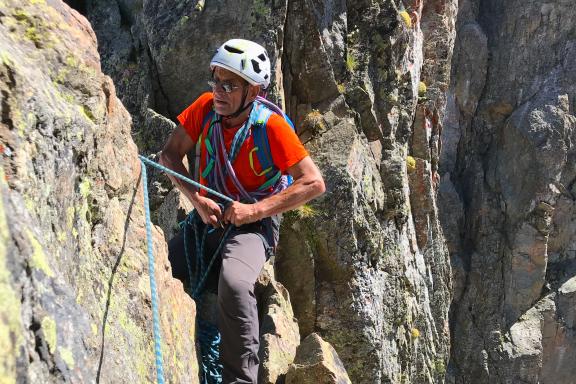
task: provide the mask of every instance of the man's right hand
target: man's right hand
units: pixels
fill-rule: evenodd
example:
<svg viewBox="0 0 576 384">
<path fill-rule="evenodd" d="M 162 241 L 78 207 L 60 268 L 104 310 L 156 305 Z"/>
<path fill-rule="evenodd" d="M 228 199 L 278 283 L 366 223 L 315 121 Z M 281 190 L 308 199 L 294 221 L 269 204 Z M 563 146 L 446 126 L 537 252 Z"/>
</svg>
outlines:
<svg viewBox="0 0 576 384">
<path fill-rule="evenodd" d="M 204 223 L 212 225 L 214 227 L 220 226 L 220 220 L 222 216 L 222 212 L 220 206 L 216 202 L 209 198 L 202 196 L 197 195 L 192 202 L 194 206 L 201 218 Z"/>
</svg>

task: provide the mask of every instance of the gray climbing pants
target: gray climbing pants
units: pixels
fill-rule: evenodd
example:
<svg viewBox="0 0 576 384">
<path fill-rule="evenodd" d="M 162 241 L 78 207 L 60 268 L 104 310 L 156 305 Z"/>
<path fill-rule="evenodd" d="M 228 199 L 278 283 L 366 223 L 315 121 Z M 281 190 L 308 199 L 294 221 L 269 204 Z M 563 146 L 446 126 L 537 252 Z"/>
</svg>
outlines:
<svg viewBox="0 0 576 384">
<path fill-rule="evenodd" d="M 257 383 L 259 363 L 258 353 L 259 345 L 259 323 L 257 305 L 254 288 L 258 276 L 266 260 L 266 250 L 261 236 L 253 231 L 240 230 L 231 232 L 221 251 L 221 257 L 213 268 L 208 278 L 206 289 L 215 291 L 217 281 L 218 304 L 218 327 L 221 334 L 220 355 L 220 360 L 223 366 L 223 384 Z M 169 258 L 172 265 L 173 276 L 185 282 L 189 279 L 183 243 L 182 233 L 169 242 Z M 211 256 L 218 245 L 221 237 L 221 230 L 215 230 L 206 239 L 205 260 Z M 188 252 L 193 252 L 195 247 L 191 246 Z"/>
</svg>

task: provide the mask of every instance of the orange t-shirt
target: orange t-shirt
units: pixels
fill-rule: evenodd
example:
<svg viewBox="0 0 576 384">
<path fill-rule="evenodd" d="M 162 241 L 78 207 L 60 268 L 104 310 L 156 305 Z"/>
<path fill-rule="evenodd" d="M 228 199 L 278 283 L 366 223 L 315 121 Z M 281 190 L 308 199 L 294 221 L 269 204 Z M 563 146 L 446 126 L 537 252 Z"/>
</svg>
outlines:
<svg viewBox="0 0 576 384">
<path fill-rule="evenodd" d="M 306 157 L 308 153 L 291 127 L 281 116 L 273 113 L 268 120 L 266 127 L 269 145 L 274 165 L 285 175 L 286 170 Z M 253 170 L 249 160 L 250 153 L 255 146 L 252 134 L 250 134 L 240 148 L 236 159 L 232 165 L 238 180 L 247 191 L 251 192 L 256 190 L 267 181 L 266 175 L 257 176 L 263 171 L 257 156 L 253 154 Z M 180 114 L 177 118 L 195 144 L 198 140 L 203 128 L 202 123 L 205 117 L 213 108 L 213 96 L 212 92 L 206 92 Z M 222 129 L 225 146 L 228 154 L 235 134 L 240 129 L 242 125 Z M 238 193 L 231 180 L 227 179 L 227 189 L 234 194 Z M 206 156 L 202 155 L 200 166 L 201 172 L 206 167 Z"/>
</svg>

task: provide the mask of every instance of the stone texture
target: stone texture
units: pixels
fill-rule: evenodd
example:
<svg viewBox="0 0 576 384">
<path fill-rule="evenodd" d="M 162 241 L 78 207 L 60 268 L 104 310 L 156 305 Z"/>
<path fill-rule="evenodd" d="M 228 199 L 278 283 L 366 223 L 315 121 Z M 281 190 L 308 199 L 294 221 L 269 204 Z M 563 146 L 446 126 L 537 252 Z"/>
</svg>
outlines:
<svg viewBox="0 0 576 384">
<path fill-rule="evenodd" d="M 290 367 L 286 376 L 286 384 L 306 384 L 310 383 L 329 384 L 352 384 L 334 348 L 314 332 L 304 339 L 302 343 L 299 347 L 294 362 Z"/>
<path fill-rule="evenodd" d="M 89 382 L 114 383 L 155 381 L 155 373 L 143 206 L 137 150 L 130 136 L 130 116 L 116 97 L 113 82 L 101 73 L 95 35 L 86 19 L 61 1 L 3 1 L 0 5 L 0 70 L 1 108 L 0 141 L 2 145 L 1 173 L 0 256 L 0 283 L 2 307 L 0 311 L 0 375 L 5 383 L 26 382 L 36 383 Z M 171 279 L 163 235 L 156 228 L 153 233 L 160 306 L 165 375 L 168 382 L 186 382 L 197 376 L 194 339 L 194 303 L 183 294 L 182 286 Z"/>
<path fill-rule="evenodd" d="M 325 176 L 329 191 L 323 198 L 287 216 L 276 264 L 277 276 L 295 299 L 293 312 L 299 321 L 302 337 L 316 331 L 336 348 L 353 382 L 440 382 L 444 375 L 449 346 L 447 317 L 450 298 L 450 268 L 435 202 L 444 99 L 454 34 L 456 0 L 404 3 L 413 20 L 409 26 L 401 17 L 401 4 L 392 0 L 351 2 L 298 0 L 287 2 L 240 1 L 233 7 L 226 1 L 89 1 L 83 10 L 93 24 L 99 40 L 105 71 L 112 76 L 135 122 L 134 135 L 143 153 L 155 152 L 160 144 L 149 141 L 143 124 L 146 107 L 172 119 L 204 90 L 209 75 L 207 64 L 216 47 L 229 37 L 240 36 L 262 42 L 268 49 L 274 65 L 272 98 L 285 106 L 309 150 Z M 413 121 L 417 110 L 425 112 L 431 123 L 430 132 L 415 138 L 413 133 L 426 133 Z M 407 156 L 416 157 L 420 176 L 409 186 Z M 164 198 L 170 189 L 160 179 L 152 178 L 153 196 Z M 425 79 L 429 92 L 419 96 L 420 81 Z M 168 234 L 171 224 L 161 224 Z"/>
<path fill-rule="evenodd" d="M 444 123 L 445 138 L 440 169 L 442 181 L 439 200 L 444 232 L 454 231 L 456 223 L 462 223 L 458 235 L 449 235 L 458 293 L 452 307 L 453 344 L 449 378 L 452 383 L 516 383 L 569 383 L 573 365 L 561 356 L 560 349 L 569 360 L 576 343 L 572 330 L 563 324 L 564 314 L 558 305 L 561 287 L 576 274 L 574 247 L 576 232 L 573 224 L 575 196 L 571 189 L 576 180 L 575 159 L 576 119 L 572 102 L 576 96 L 574 65 L 576 52 L 573 39 L 575 10 L 571 2 L 507 1 L 460 1 L 452 77 Z"/>
<path fill-rule="evenodd" d="M 276 281 L 272 264 L 267 262 L 257 281 L 256 292 L 258 299 L 258 304 L 260 308 L 260 349 L 259 353 L 261 362 L 258 382 L 264 384 L 282 383 L 286 373 L 296 354 L 296 349 L 300 343 L 300 337 L 298 325 L 293 313 L 289 294 L 285 287 Z"/>
</svg>

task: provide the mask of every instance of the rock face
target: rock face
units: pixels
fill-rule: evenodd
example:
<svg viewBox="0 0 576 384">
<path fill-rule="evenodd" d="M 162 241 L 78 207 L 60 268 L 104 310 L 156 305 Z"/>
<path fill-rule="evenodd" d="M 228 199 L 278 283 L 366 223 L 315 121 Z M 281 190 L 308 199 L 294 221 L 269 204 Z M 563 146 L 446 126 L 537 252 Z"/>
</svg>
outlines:
<svg viewBox="0 0 576 384">
<path fill-rule="evenodd" d="M 576 274 L 576 210 L 576 119 L 574 115 L 576 46 L 574 39 L 576 10 L 571 2 L 505 1 L 461 1 L 458 19 L 458 40 L 455 50 L 446 117 L 444 122 L 445 144 L 441 164 L 440 208 L 454 266 L 453 345 L 451 363 L 451 381 L 458 383 L 573 383 L 576 340 L 571 316 L 574 309 L 573 278 Z"/>
<path fill-rule="evenodd" d="M 97 35 L 104 72 L 110 75 L 134 122 L 132 133 L 143 154 L 157 153 L 173 125 L 161 116 L 172 119 L 201 93 L 210 74 L 207 67 L 214 50 L 229 37 L 247 37 L 266 45 L 274 68 L 271 98 L 284 106 L 297 125 L 300 136 L 324 174 L 328 191 L 324 197 L 286 216 L 275 271 L 282 285 L 271 284 L 263 319 L 264 338 L 263 371 L 266 380 L 280 382 L 294 353 L 297 334 L 286 303 L 289 291 L 302 338 L 315 332 L 333 346 L 353 383 L 428 383 L 444 381 L 449 349 L 448 306 L 451 299 L 450 265 L 436 202 L 441 134 L 455 26 L 456 0 L 407 1 L 369 0 L 356 2 L 303 0 L 264 2 L 260 0 L 222 1 L 158 1 L 114 0 L 69 2 L 88 17 Z M 18 37 L 18 60 L 36 60 L 33 66 L 47 69 L 35 78 L 5 60 L 3 76 L 3 121 L 11 153 L 21 153 L 5 161 L 6 196 L 21 196 L 18 205 L 5 197 L 8 212 L 20 207 L 22 224 L 12 218 L 1 233 L 18 252 L 6 251 L 9 275 L 0 275 L 0 284 L 9 288 L 7 297 L 16 304 L 24 289 L 40 279 L 25 274 L 38 268 L 50 283 L 29 291 L 21 316 L 1 318 L 18 334 L 27 335 L 29 346 L 22 350 L 23 337 L 4 337 L 9 351 L 25 350 L 18 365 L 5 358 L 7 372 L 19 369 L 22 375 L 42 374 L 40 381 L 62 381 L 51 367 L 71 355 L 50 347 L 71 324 L 58 319 L 41 323 L 48 304 L 35 309 L 31 302 L 54 288 L 49 271 L 70 290 L 70 303 L 56 308 L 76 306 L 77 328 L 89 330 L 68 342 L 78 368 L 70 373 L 90 382 L 103 341 L 107 342 L 99 379 L 106 382 L 153 381 L 151 334 L 144 331 L 150 320 L 140 196 L 136 191 L 138 168 L 135 148 L 129 138 L 129 117 L 116 100 L 112 83 L 100 74 L 94 39 L 86 20 L 57 1 L 30 0 L 30 5 L 8 7 L 2 18 L 5 35 Z M 190 381 L 197 371 L 191 338 L 174 336 L 193 333 L 193 305 L 168 275 L 163 238 L 155 234 L 168 371 L 171 382 Z M 177 194 L 169 195 L 169 186 L 153 173 L 151 186 L 155 217 L 169 239 L 173 234 L 176 208 L 187 209 Z M 70 109 L 70 118 L 54 119 L 42 109 L 57 105 Z M 64 25 L 58 17 L 76 20 L 80 28 L 49 34 Z M 48 23 L 15 11 L 29 8 L 47 14 Z M 28 239 L 25 223 L 41 246 L 28 248 L 19 239 Z M 70 40 L 89 36 L 90 44 L 71 43 L 64 50 L 57 47 L 70 36 Z M 147 351 L 145 361 L 123 353 L 126 349 Z M 15 92 L 10 90 L 32 82 L 48 87 L 44 95 L 40 85 Z M 90 335 L 91 321 L 102 320 L 103 307 L 106 321 Z M 278 351 L 283 366 L 273 366 L 272 351 Z M 83 282 L 102 280 L 88 289 Z M 37 247 L 48 257 L 35 258 Z M 18 100 L 19 108 L 4 109 Z M 73 54 L 83 46 L 88 53 Z M 2 43 L 15 50 L 12 40 Z M 170 321 L 186 317 L 188 322 Z M 36 340 L 45 347 L 34 348 Z"/>
<path fill-rule="evenodd" d="M 251 38 L 267 46 L 273 65 L 272 99 L 284 106 L 298 126 L 298 133 L 326 177 L 328 192 L 323 198 L 287 216 L 275 268 L 278 278 L 290 293 L 302 338 L 315 331 L 335 347 L 353 383 L 401 382 L 422 383 L 443 381 L 449 348 L 448 307 L 450 300 L 450 269 L 448 255 L 438 220 L 435 183 L 440 148 L 439 141 L 455 30 L 456 0 L 400 3 L 392 1 L 333 2 L 240 0 L 232 7 L 225 1 L 88 1 L 83 8 L 98 35 L 104 70 L 111 75 L 136 123 L 134 135 L 144 153 L 159 151 L 162 142 L 148 140 L 139 122 L 145 121 L 146 107 L 172 119 L 204 90 L 209 74 L 207 66 L 215 49 L 230 37 Z M 162 224 L 167 234 L 172 224 Z"/>
<path fill-rule="evenodd" d="M 0 90 L 1 94 L 0 245 L 0 382 L 9 383 L 98 382 L 102 383 L 151 382 L 156 378 L 154 359 L 143 206 L 137 150 L 130 136 L 131 118 L 117 98 L 112 80 L 101 73 L 95 35 L 86 19 L 61 1 L 8 1 L 0 2 Z M 189 382 L 198 373 L 194 341 L 194 303 L 183 294 L 182 286 L 171 279 L 162 233 L 153 230 L 159 293 L 165 376 L 168 382 Z"/>
<path fill-rule="evenodd" d="M 258 382 L 262 384 L 269 384 L 282 383 L 289 366 L 293 362 L 296 355 L 296 349 L 300 343 L 300 337 L 298 325 L 294 316 L 288 291 L 280 283 L 275 280 L 273 265 L 268 261 L 259 278 L 256 290 L 260 311 L 260 349 L 259 353 L 261 362 Z"/>
</svg>

